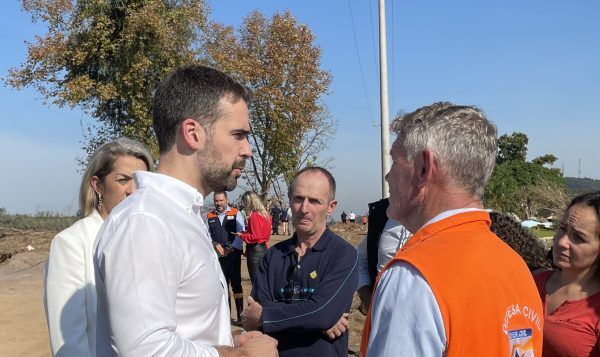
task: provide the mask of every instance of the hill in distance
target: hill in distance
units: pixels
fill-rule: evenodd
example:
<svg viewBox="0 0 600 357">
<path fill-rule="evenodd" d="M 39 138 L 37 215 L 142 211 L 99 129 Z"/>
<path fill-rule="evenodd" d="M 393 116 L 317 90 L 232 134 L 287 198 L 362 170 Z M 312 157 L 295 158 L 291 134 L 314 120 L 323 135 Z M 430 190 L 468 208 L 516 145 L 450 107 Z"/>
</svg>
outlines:
<svg viewBox="0 0 600 357">
<path fill-rule="evenodd" d="M 597 179 L 585 178 L 565 177 L 566 185 L 570 195 L 574 196 L 580 194 L 588 192 L 596 191 L 600 191 L 600 180 Z"/>
</svg>

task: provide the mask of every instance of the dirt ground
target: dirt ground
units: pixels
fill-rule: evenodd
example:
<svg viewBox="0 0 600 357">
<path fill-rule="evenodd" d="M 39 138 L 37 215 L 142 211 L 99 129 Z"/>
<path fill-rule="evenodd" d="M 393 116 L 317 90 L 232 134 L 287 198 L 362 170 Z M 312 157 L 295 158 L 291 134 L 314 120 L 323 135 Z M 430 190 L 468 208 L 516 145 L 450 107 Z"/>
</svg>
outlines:
<svg viewBox="0 0 600 357">
<path fill-rule="evenodd" d="M 20 230 L 0 227 L 0 342 L 0 356 L 50 356 L 50 351 L 48 334 L 42 299 L 42 282 L 45 262 L 47 257 L 51 240 L 56 232 L 37 230 Z M 355 295 L 350 320 L 351 324 L 349 349 L 351 355 L 358 353 L 364 317 L 357 309 L 358 299 Z M 366 226 L 350 223 L 345 225 L 339 224 L 333 226 L 332 230 L 346 239 L 356 247 L 366 232 Z M 245 296 L 250 292 L 250 281 L 247 272 L 245 258 L 242 260 L 242 276 Z M 281 235 L 271 237 L 272 244 L 287 238 Z M 34 250 L 27 250 L 28 245 Z"/>
</svg>

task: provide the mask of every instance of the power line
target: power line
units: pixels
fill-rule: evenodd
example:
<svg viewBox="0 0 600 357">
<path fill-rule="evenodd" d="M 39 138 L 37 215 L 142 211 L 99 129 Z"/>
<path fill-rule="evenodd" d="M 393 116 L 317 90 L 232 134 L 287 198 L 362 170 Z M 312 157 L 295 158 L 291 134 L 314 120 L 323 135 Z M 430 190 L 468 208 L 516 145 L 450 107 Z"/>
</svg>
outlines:
<svg viewBox="0 0 600 357">
<path fill-rule="evenodd" d="M 368 96 L 368 92 L 366 86 L 365 78 L 359 51 L 358 43 L 355 26 L 353 14 L 351 5 L 350 0 L 347 1 L 349 10 L 352 27 L 353 31 L 355 47 L 358 61 L 364 93 L 365 99 L 367 103 L 370 119 L 374 126 L 376 124 L 373 120 L 373 116 Z"/>
<path fill-rule="evenodd" d="M 378 59 L 376 47 L 375 42 L 376 44 L 374 33 L 373 17 L 372 6 L 372 2 L 368 0 L 370 18 L 371 28 L 370 27 L 372 40 L 373 58 L 373 63 L 377 63 Z M 375 65 L 375 78 L 379 77 L 378 76 L 377 69 Z"/>
<path fill-rule="evenodd" d="M 394 13 L 395 15 L 394 8 L 394 0 L 390 0 L 391 4 L 391 46 L 391 68 L 390 93 L 392 105 L 393 110 L 396 110 L 395 105 L 395 87 L 394 83 L 395 75 L 394 52 Z"/>
</svg>

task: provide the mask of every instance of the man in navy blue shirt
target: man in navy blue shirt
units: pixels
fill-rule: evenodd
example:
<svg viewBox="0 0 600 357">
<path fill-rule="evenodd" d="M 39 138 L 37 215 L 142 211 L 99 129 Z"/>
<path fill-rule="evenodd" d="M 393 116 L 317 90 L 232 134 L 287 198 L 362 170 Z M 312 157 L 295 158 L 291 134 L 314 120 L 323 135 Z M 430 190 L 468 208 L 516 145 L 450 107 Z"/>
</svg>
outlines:
<svg viewBox="0 0 600 357">
<path fill-rule="evenodd" d="M 357 253 L 354 247 L 328 229 L 325 223 L 336 207 L 335 192 L 335 180 L 327 170 L 319 167 L 311 167 L 302 170 L 294 177 L 290 185 L 289 196 L 293 222 L 296 232 L 293 237 L 275 245 L 267 252 L 257 274 L 248 305 L 241 316 L 247 330 L 260 329 L 278 340 L 279 355 L 283 357 L 298 356 L 348 356 L 348 315 L 357 281 Z"/>
</svg>

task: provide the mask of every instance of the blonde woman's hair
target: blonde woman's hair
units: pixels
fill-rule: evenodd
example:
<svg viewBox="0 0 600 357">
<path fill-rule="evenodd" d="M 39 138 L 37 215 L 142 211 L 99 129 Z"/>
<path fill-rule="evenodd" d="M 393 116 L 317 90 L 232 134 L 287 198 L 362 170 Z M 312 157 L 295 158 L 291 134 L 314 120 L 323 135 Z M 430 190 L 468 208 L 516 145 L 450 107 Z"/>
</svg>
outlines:
<svg viewBox="0 0 600 357">
<path fill-rule="evenodd" d="M 110 141 L 97 148 L 90 158 L 82 179 L 79 195 L 79 213 L 82 218 L 86 217 L 92 213 L 97 207 L 98 203 L 98 196 L 92 187 L 91 182 L 92 177 L 96 176 L 101 180 L 113 170 L 114 163 L 119 157 L 126 156 L 131 156 L 140 159 L 145 163 L 148 170 L 152 169 L 153 165 L 153 160 L 149 151 L 144 145 L 137 141 L 129 138 L 122 137 Z"/>
<path fill-rule="evenodd" d="M 268 217 L 269 215 L 268 211 L 265 208 L 262 202 L 257 194 L 251 191 L 247 191 L 241 197 L 243 205 L 245 210 L 248 215 L 252 212 L 255 211 L 265 217 Z"/>
</svg>

